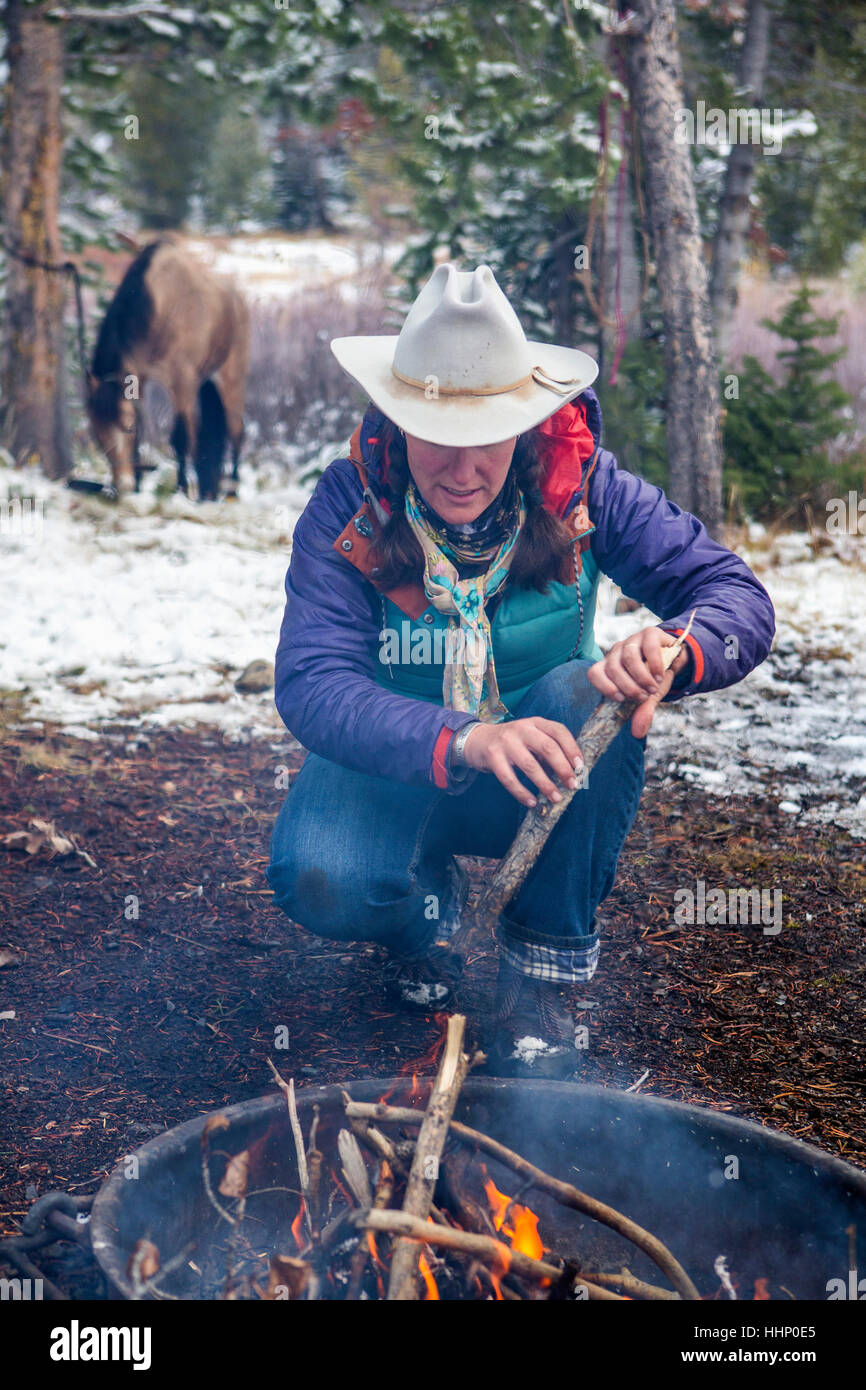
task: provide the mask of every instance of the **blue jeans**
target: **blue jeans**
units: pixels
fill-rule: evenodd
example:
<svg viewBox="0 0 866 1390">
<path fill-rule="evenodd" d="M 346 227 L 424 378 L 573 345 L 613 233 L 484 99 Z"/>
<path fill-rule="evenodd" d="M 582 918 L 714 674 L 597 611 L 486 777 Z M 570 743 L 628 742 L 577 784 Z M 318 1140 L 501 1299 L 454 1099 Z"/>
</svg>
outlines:
<svg viewBox="0 0 866 1390">
<path fill-rule="evenodd" d="M 267 876 L 277 903 L 295 923 L 331 939 L 376 942 L 404 954 L 422 953 L 438 937 L 437 921 L 454 913 L 455 880 L 453 854 L 502 858 L 526 810 L 491 774 L 478 773 L 458 795 L 429 786 L 409 785 L 356 772 L 309 753 L 275 823 Z M 553 830 L 542 854 L 499 924 L 497 934 L 503 955 L 527 975 L 566 982 L 592 978 L 600 949 L 595 910 L 611 890 L 621 850 L 637 811 L 644 780 L 644 744 L 626 726 L 616 737 Z M 513 712 L 514 717 L 539 716 L 564 723 L 575 735 L 601 697 L 586 678 L 591 661 L 574 660 L 554 668 L 533 685 Z"/>
</svg>

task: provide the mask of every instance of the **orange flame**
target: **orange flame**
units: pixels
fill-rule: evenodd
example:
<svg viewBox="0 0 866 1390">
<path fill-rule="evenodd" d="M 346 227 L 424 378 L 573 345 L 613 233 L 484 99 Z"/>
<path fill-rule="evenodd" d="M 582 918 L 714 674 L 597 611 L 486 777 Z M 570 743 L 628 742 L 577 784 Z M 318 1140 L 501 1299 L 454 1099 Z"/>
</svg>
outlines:
<svg viewBox="0 0 866 1390">
<path fill-rule="evenodd" d="M 299 1251 L 305 1248 L 305 1241 L 303 1235 L 303 1220 L 305 1212 L 305 1204 L 302 1197 L 297 1216 L 291 1224 L 291 1231 Z"/>
<path fill-rule="evenodd" d="M 514 1210 L 513 1225 L 512 1248 L 536 1259 L 540 1259 L 544 1252 L 544 1248 L 538 1232 L 538 1216 L 527 1207 L 515 1205 Z"/>
<path fill-rule="evenodd" d="M 432 1015 L 439 1030 L 438 1035 L 425 1053 L 404 1063 L 399 1070 L 401 1078 L 410 1074 L 412 1078 L 411 1090 L 408 1103 L 413 1103 L 425 1095 L 427 1088 L 419 1083 L 419 1077 L 428 1076 L 436 1071 L 442 1049 L 446 1040 L 449 1014 L 440 1012 Z M 399 1088 L 398 1081 L 379 1098 L 381 1103 L 387 1103 Z"/>
<path fill-rule="evenodd" d="M 770 1300 L 771 1296 L 768 1290 L 768 1278 L 759 1278 L 754 1280 L 754 1301 Z"/>
<path fill-rule="evenodd" d="M 437 1286 L 431 1270 L 424 1255 L 421 1254 L 419 1260 L 419 1267 L 425 1286 L 424 1301 L 439 1301 L 439 1295 Z"/>
<path fill-rule="evenodd" d="M 483 1186 L 491 1207 L 494 1228 L 510 1240 L 511 1248 L 538 1260 L 544 1252 L 544 1247 L 538 1232 L 538 1216 L 529 1208 L 518 1203 L 512 1203 L 510 1198 L 498 1190 L 492 1180 L 488 1179 Z"/>
<path fill-rule="evenodd" d="M 491 1207 L 493 1223 L 496 1230 L 501 1230 L 510 1199 L 498 1190 L 492 1180 L 488 1178 L 484 1185 L 484 1189 Z"/>
</svg>

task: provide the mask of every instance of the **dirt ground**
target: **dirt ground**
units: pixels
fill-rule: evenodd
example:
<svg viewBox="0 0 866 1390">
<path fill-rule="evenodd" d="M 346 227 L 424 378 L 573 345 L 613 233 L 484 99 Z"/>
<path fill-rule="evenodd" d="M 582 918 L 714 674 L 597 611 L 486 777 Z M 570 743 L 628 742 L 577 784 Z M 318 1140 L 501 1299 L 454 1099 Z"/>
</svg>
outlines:
<svg viewBox="0 0 866 1390">
<path fill-rule="evenodd" d="M 217 733 L 115 732 L 94 742 L 6 731 L 0 771 L 0 837 L 41 816 L 74 837 L 96 866 L 80 855 L 50 859 L 0 847 L 0 945 L 18 948 L 21 963 L 0 967 L 0 1029 L 0 1234 L 11 1234 L 35 1196 L 59 1187 L 77 1194 L 94 1193 L 118 1159 L 167 1126 L 271 1090 L 267 1055 L 302 1084 L 393 1074 L 425 1057 L 441 1032 L 436 1020 L 397 1014 L 381 995 L 379 951 L 321 941 L 289 923 L 273 905 L 264 877 L 270 828 L 285 791 L 275 786 L 279 764 L 300 765 L 266 743 L 231 744 Z M 833 828 L 794 827 L 769 800 L 712 800 L 684 784 L 664 789 L 650 780 L 609 901 L 601 965 L 594 980 L 573 992 L 591 1040 L 578 1073 L 582 1079 L 625 1088 L 650 1069 L 642 1091 L 733 1111 L 787 1131 L 866 1167 L 863 1091 L 866 883 L 863 847 Z M 713 886 L 781 888 L 783 930 L 771 937 L 758 926 L 676 925 L 674 892 L 699 880 Z M 495 972 L 494 941 L 488 937 L 471 954 L 459 1005 L 479 1019 Z M 275 1051 L 275 1029 L 288 1028 L 289 1049 Z M 490 866 L 469 861 L 477 883 Z"/>
</svg>

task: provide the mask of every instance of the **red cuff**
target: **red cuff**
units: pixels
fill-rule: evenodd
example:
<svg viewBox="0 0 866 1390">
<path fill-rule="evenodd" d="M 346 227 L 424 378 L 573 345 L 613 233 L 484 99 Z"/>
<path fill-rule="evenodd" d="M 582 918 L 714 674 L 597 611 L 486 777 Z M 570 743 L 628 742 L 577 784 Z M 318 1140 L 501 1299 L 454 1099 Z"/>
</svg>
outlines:
<svg viewBox="0 0 866 1390">
<path fill-rule="evenodd" d="M 703 653 L 701 648 L 697 640 L 692 634 L 688 634 L 685 639 L 693 657 L 694 665 L 693 684 L 698 684 L 703 677 L 705 667 Z M 672 630 L 675 636 L 681 636 L 685 630 L 680 628 Z"/>
<path fill-rule="evenodd" d="M 431 775 L 435 786 L 441 789 L 446 789 L 449 785 L 449 777 L 446 765 L 446 756 L 454 731 L 446 726 L 441 729 L 434 746 Z"/>
</svg>

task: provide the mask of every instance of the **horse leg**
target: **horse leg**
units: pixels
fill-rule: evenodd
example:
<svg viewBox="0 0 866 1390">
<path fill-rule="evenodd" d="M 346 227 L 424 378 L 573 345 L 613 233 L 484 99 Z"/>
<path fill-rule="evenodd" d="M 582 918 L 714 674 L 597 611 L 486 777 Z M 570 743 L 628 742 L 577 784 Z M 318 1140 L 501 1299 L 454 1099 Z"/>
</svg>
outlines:
<svg viewBox="0 0 866 1390">
<path fill-rule="evenodd" d="M 231 446 L 232 469 L 230 482 L 226 492 L 227 497 L 236 498 L 239 479 L 239 463 L 244 430 L 242 421 L 239 430 L 229 431 Z"/>
<path fill-rule="evenodd" d="M 233 353 L 222 366 L 216 375 L 226 415 L 227 432 L 231 443 L 232 459 L 231 487 L 227 495 L 235 495 L 239 476 L 239 462 L 244 433 L 244 422 L 243 415 L 246 362 L 243 354 L 238 354 L 239 361 Z"/>
<path fill-rule="evenodd" d="M 196 398 L 197 384 L 194 376 L 178 372 L 172 383 L 171 392 L 175 405 L 176 415 L 171 439 L 178 461 L 177 488 L 187 495 L 186 461 L 188 456 L 194 461 L 196 456 L 197 438 Z"/>
<path fill-rule="evenodd" d="M 140 448 L 142 429 L 140 408 L 136 405 L 133 441 L 134 490 L 137 494 L 140 490 L 142 471 L 140 457 Z"/>
<path fill-rule="evenodd" d="M 177 463 L 177 476 L 176 489 L 187 495 L 188 491 L 186 472 L 187 430 L 184 418 L 179 412 L 175 418 L 170 441 L 176 455 Z"/>
<path fill-rule="evenodd" d="M 232 480 L 233 484 L 237 484 L 239 480 L 239 460 L 244 431 L 242 426 L 239 434 L 236 438 L 232 439 Z"/>
</svg>

